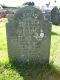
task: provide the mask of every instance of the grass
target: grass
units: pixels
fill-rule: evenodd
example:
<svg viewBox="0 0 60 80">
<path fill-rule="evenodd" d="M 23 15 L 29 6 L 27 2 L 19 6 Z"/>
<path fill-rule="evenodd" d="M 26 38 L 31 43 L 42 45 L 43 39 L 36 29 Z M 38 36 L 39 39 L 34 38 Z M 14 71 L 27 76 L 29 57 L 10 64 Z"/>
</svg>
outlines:
<svg viewBox="0 0 60 80">
<path fill-rule="evenodd" d="M 60 66 L 60 62 L 59 64 L 60 60 L 60 26 L 56 26 L 54 25 L 53 24 L 52 29 L 51 41 L 51 45 L 50 56 L 50 61 L 52 58 L 53 64 Z"/>
<path fill-rule="evenodd" d="M 2 22 L 0 24 L 0 80 L 60 80 L 60 66 L 59 61 L 60 63 L 60 26 L 56 26 L 54 25 L 52 26 L 51 41 L 50 57 L 50 65 L 47 66 L 43 65 L 44 66 L 37 65 L 39 66 L 33 65 L 32 67 L 30 66 L 27 67 L 27 65 L 16 65 L 18 64 L 14 65 L 11 63 L 9 63 L 8 55 L 7 50 L 6 34 L 6 26 L 5 28 L 6 24 Z"/>
<path fill-rule="evenodd" d="M 0 22 L 0 63 L 8 63 L 8 58 L 7 47 L 6 34 L 6 26 L 5 28 L 6 24 L 4 22 Z"/>
</svg>

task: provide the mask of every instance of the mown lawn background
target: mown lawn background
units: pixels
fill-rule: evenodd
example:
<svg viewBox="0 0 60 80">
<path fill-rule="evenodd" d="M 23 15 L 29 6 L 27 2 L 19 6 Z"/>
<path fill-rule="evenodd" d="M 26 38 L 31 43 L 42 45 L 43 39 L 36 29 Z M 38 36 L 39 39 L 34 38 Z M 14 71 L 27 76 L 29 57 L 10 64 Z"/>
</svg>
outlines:
<svg viewBox="0 0 60 80">
<path fill-rule="evenodd" d="M 37 69 L 35 65 L 35 68 L 33 67 L 27 69 L 26 66 L 18 66 L 20 65 L 13 66 L 11 62 L 10 64 L 9 61 L 7 49 L 6 33 L 6 23 L 4 22 L 0 22 L 0 80 L 60 80 L 60 26 L 58 26 L 52 25 L 51 41 L 50 58 L 50 64 L 47 66 L 43 65 L 43 67 L 38 67 Z"/>
</svg>

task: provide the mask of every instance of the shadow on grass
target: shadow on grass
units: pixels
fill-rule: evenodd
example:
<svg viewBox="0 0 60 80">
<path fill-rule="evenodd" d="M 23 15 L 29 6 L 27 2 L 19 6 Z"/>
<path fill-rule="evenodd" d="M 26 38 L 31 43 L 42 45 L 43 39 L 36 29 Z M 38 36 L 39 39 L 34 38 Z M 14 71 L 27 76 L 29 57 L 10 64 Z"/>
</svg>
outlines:
<svg viewBox="0 0 60 80">
<path fill-rule="evenodd" d="M 43 64 L 45 65 L 35 64 L 19 64 L 21 65 L 13 63 L 11 66 L 12 67 L 14 67 L 18 73 L 22 76 L 24 80 L 60 80 L 60 74 L 58 70 L 57 71 L 53 65 L 47 65 Z"/>
<path fill-rule="evenodd" d="M 56 33 L 57 32 L 53 32 L 50 34 L 60 36 L 60 34 Z"/>
</svg>

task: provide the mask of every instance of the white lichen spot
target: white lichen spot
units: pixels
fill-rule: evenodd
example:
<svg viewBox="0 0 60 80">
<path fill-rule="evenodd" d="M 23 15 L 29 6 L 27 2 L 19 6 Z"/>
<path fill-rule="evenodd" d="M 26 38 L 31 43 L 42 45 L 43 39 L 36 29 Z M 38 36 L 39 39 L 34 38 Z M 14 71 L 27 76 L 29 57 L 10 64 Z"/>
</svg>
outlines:
<svg viewBox="0 0 60 80">
<path fill-rule="evenodd" d="M 44 37 L 44 33 L 40 33 L 40 37 L 43 38 Z"/>
<path fill-rule="evenodd" d="M 35 20 L 36 19 L 39 17 L 35 16 Z"/>
<path fill-rule="evenodd" d="M 39 24 L 39 21 L 36 23 Z"/>
<path fill-rule="evenodd" d="M 39 34 L 36 32 L 34 36 L 38 41 L 42 40 L 44 36 L 44 33 L 42 29 L 40 30 L 40 34 Z"/>
</svg>

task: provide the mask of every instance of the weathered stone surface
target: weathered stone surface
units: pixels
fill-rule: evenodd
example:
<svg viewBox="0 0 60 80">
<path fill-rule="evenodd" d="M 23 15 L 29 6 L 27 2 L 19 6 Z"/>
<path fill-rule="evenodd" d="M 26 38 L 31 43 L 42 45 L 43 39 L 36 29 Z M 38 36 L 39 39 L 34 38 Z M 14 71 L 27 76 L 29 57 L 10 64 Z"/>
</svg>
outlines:
<svg viewBox="0 0 60 80">
<path fill-rule="evenodd" d="M 8 52 L 10 60 L 15 61 L 21 62 L 24 63 L 30 63 L 28 62 L 35 63 L 48 63 L 49 61 L 50 45 L 51 29 L 51 24 L 46 20 L 44 18 L 41 11 L 38 9 L 34 7 L 30 6 L 25 6 L 27 7 L 24 7 L 17 11 L 13 18 L 12 19 L 11 18 L 7 24 L 6 31 L 7 29 L 7 38 Z"/>
</svg>

